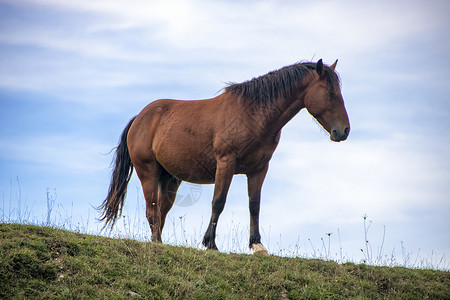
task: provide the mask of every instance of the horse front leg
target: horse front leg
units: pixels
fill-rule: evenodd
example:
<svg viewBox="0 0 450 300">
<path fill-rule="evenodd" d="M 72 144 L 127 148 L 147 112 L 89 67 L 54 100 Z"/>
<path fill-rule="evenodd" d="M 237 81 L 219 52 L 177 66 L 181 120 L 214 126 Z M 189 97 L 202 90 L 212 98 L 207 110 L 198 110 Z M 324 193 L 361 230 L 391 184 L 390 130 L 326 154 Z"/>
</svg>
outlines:
<svg viewBox="0 0 450 300">
<path fill-rule="evenodd" d="M 212 212 L 210 222 L 206 232 L 203 239 L 203 245 L 208 249 L 218 250 L 215 243 L 216 231 L 217 224 L 219 217 L 222 212 L 224 208 L 229 187 L 233 176 L 236 163 L 235 157 L 225 156 L 217 159 L 217 167 L 215 177 L 215 181 L 214 194 L 212 202 Z"/>
<path fill-rule="evenodd" d="M 250 237 L 249 246 L 252 250 L 254 254 L 258 254 L 262 255 L 267 256 L 269 255 L 267 250 L 261 243 L 261 236 L 259 230 L 259 218 L 260 206 L 261 190 L 268 168 L 268 163 L 264 168 L 257 172 L 247 175 L 248 189 L 249 200 L 250 222 Z"/>
</svg>

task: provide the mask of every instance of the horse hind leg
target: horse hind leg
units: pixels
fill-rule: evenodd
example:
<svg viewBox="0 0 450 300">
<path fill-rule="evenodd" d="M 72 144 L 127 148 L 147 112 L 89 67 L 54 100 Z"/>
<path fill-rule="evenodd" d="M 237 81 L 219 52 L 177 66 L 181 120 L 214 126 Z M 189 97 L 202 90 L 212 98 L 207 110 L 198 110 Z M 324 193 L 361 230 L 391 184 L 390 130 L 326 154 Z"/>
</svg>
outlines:
<svg viewBox="0 0 450 300">
<path fill-rule="evenodd" d="M 166 217 L 173 205 L 176 197 L 177 191 L 182 181 L 174 177 L 164 170 L 161 175 L 160 180 L 161 188 L 158 200 L 160 204 L 160 228 L 162 232 L 164 226 Z"/>
<path fill-rule="evenodd" d="M 160 188 L 160 177 L 161 171 L 156 161 L 152 162 L 148 162 L 144 164 L 135 164 L 135 168 L 142 185 L 144 196 L 146 203 L 146 217 L 148 221 L 152 233 L 151 240 L 155 242 L 161 242 L 161 214 L 160 207 L 159 194 L 161 193 Z"/>
</svg>

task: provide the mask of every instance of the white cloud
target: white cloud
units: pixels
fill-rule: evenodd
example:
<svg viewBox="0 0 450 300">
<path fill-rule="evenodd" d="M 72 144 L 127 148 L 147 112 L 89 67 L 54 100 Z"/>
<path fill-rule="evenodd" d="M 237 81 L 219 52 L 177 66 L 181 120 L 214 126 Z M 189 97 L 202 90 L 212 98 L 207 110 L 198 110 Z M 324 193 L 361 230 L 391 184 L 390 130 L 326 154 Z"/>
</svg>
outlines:
<svg viewBox="0 0 450 300">
<path fill-rule="evenodd" d="M 118 87 L 167 82 L 192 84 L 192 77 L 206 85 L 221 86 L 223 82 L 234 81 L 239 82 L 302 59 L 323 58 L 330 64 L 336 57 L 345 62 L 338 66 L 345 74 L 346 78 L 361 76 L 361 72 L 366 73 L 367 62 L 372 60 L 379 61 L 383 55 L 389 55 L 398 44 L 437 31 L 442 22 L 433 8 L 414 2 L 407 5 L 400 3 L 371 4 L 348 1 L 338 3 L 331 1 L 312 4 L 291 1 L 282 4 L 274 1 L 251 2 L 201 1 L 76 1 L 30 0 L 29 4 L 35 6 L 36 11 L 56 10 L 64 16 L 76 12 L 83 15 L 83 23 L 74 23 L 74 19 L 68 18 L 61 29 L 61 19 L 26 23 L 6 23 L 7 29 L 0 32 L 0 42 L 9 45 L 32 46 L 56 52 L 37 54 L 37 58 L 16 54 L 8 55 L 2 63 L 10 72 L 1 72 L 2 86 L 25 88 L 44 91 L 59 88 L 76 87 L 80 89 L 103 87 Z M 412 80 L 421 80 L 418 76 L 403 72 L 378 72 L 372 69 L 369 74 L 378 74 L 375 78 L 365 76 L 366 80 L 376 81 L 387 76 L 412 76 Z"/>
<path fill-rule="evenodd" d="M 385 5 L 361 3 L 350 1 L 338 3 L 330 1 L 313 4 L 294 2 L 282 4 L 273 1 L 253 2 L 195 1 L 103 1 L 66 1 L 42 0 L 44 1 L 28 1 L 34 4 L 60 8 L 68 11 L 83 11 L 96 14 L 100 17 L 76 28 L 80 31 L 69 36 L 54 28 L 44 28 L 44 32 L 40 32 L 39 27 L 9 35 L 3 32 L 4 39 L 13 43 L 25 43 L 48 47 L 53 49 L 77 51 L 84 55 L 122 59 L 133 61 L 137 59 L 145 61 L 150 57 L 141 52 L 145 43 L 157 44 L 170 52 L 175 49 L 179 50 L 175 58 L 185 58 L 183 51 L 189 52 L 189 58 L 202 59 L 218 55 L 229 60 L 236 59 L 236 55 L 225 55 L 238 52 L 242 63 L 249 59 L 253 62 L 266 60 L 273 61 L 277 64 L 287 56 L 297 60 L 307 58 L 301 55 L 325 54 L 350 56 L 362 53 L 373 53 L 382 49 L 387 50 L 391 44 L 436 29 L 439 18 L 432 18 L 434 10 L 414 3 L 407 5 L 390 3 Z M 104 38 L 111 32 L 129 32 L 129 37 L 109 40 Z M 141 43 L 139 48 L 127 47 L 127 43 L 133 44 Z"/>
<path fill-rule="evenodd" d="M 291 240 L 299 235 L 311 234 L 316 237 L 328 230 L 335 232 L 337 226 L 347 233 L 361 227 L 362 215 L 367 214 L 380 225 L 386 225 L 390 233 L 389 239 L 398 238 L 398 227 L 408 228 L 400 238 L 425 249 L 432 250 L 426 245 L 414 240 L 413 232 L 421 231 L 430 221 L 448 224 L 444 207 L 448 207 L 445 197 L 450 191 L 445 181 L 450 177 L 450 162 L 443 162 L 431 153 L 418 152 L 414 149 L 415 139 L 409 136 L 394 136 L 378 141 L 364 141 L 352 140 L 351 134 L 349 140 L 339 144 L 317 140 L 312 142 L 283 139 L 272 162 L 266 186 L 261 221 L 264 226 L 270 224 L 272 231 L 282 233 Z M 422 212 L 420 217 L 415 215 Z M 324 231 L 318 233 L 316 229 Z"/>
<path fill-rule="evenodd" d="M 113 146 L 99 143 L 94 141 L 72 136 L 52 136 L 44 135 L 27 138 L 15 139 L 2 142 L 0 146 L 0 158 L 3 160 L 17 161 L 26 162 L 44 168 L 43 172 L 51 170 L 67 170 L 67 172 L 92 172 L 105 170 L 109 164 L 111 157 L 103 154 L 106 154 Z"/>
</svg>

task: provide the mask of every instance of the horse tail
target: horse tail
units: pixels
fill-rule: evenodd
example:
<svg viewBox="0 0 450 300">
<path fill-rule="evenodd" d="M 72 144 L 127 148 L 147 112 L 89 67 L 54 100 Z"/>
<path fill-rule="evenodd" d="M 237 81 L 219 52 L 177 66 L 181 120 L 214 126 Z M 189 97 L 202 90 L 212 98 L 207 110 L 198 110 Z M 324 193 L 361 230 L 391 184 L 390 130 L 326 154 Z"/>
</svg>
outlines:
<svg viewBox="0 0 450 300">
<path fill-rule="evenodd" d="M 130 158 L 127 142 L 127 135 L 132 124 L 136 117 L 133 117 L 123 131 L 118 145 L 115 152 L 115 158 L 113 159 L 114 167 L 109 188 L 107 197 L 98 208 L 101 212 L 101 216 L 98 220 L 102 221 L 106 220 L 106 223 L 103 228 L 107 227 L 109 224 L 112 230 L 117 218 L 121 215 L 128 184 L 133 171 L 133 165 Z"/>
</svg>

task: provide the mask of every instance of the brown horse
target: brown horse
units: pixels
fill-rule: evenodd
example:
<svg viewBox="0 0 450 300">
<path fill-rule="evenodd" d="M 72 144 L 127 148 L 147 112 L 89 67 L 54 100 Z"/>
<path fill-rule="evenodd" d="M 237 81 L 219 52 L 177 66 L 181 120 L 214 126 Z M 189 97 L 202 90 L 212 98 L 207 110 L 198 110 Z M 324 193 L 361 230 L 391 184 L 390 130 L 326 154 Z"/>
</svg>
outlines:
<svg viewBox="0 0 450 300">
<path fill-rule="evenodd" d="M 340 82 L 335 70 L 337 60 L 332 66 L 325 66 L 320 59 L 317 63 L 298 63 L 239 84 L 230 84 L 225 88 L 223 93 L 212 99 L 192 101 L 158 100 L 147 105 L 136 117 L 132 119 L 123 131 L 120 142 L 116 150 L 115 165 L 107 198 L 100 207 L 102 214 L 100 220 L 106 220 L 105 226 L 114 224 L 122 210 L 128 183 L 134 166 L 141 182 L 146 202 L 146 214 L 152 233 L 152 241 L 160 242 L 165 219 L 175 200 L 177 190 L 182 180 L 199 184 L 215 183 L 212 204 L 212 213 L 209 225 L 203 239 L 203 245 L 210 249 L 217 249 L 215 242 L 216 228 L 219 217 L 224 207 L 229 187 L 234 174 L 246 174 L 248 181 L 248 187 L 250 218 L 250 246 L 254 253 L 261 253 L 267 255 L 267 250 L 261 245 L 259 227 L 259 217 L 261 188 L 268 169 L 269 162 L 277 146 L 283 126 L 305 107 L 308 111 L 330 135 L 331 140 L 337 142 L 345 140 L 349 134 L 350 126 L 340 89 Z"/>
</svg>

